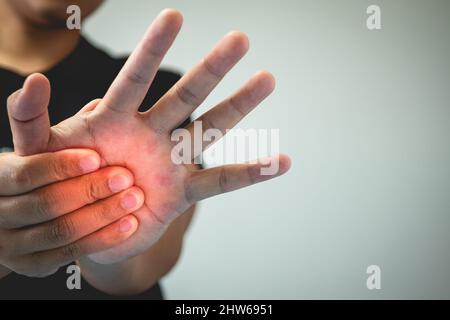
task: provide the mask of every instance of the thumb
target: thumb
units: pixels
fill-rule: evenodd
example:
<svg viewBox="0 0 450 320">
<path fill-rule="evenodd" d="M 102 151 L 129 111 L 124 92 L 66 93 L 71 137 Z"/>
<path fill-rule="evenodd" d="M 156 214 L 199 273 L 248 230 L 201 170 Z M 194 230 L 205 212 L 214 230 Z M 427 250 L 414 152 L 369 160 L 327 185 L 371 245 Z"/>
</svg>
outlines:
<svg viewBox="0 0 450 320">
<path fill-rule="evenodd" d="M 18 90 L 9 97 L 7 103 L 8 112 L 15 150 L 16 154 L 23 156 L 41 153 L 46 151 L 50 133 L 50 124 L 48 112 L 48 106 L 50 98 L 50 84 L 48 79 L 42 74 L 31 74 L 25 81 L 22 89 Z"/>
</svg>

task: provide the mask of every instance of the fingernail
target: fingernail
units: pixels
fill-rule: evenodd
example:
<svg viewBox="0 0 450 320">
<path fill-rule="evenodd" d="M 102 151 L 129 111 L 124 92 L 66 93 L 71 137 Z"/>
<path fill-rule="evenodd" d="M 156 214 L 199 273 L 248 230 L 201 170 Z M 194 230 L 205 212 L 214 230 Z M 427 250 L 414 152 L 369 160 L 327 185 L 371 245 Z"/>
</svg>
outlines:
<svg viewBox="0 0 450 320">
<path fill-rule="evenodd" d="M 112 177 L 109 181 L 109 186 L 111 191 L 114 192 L 118 192 L 124 190 L 129 187 L 131 186 L 131 181 L 129 177 L 124 175 L 119 175 Z"/>
<path fill-rule="evenodd" d="M 128 210 L 133 209 L 138 205 L 138 201 L 137 197 L 134 193 L 130 193 L 124 197 L 121 201 L 121 204 L 123 208 Z"/>
<path fill-rule="evenodd" d="M 121 220 L 119 224 L 119 229 L 121 233 L 125 233 L 129 232 L 132 229 L 133 225 L 129 218 L 125 218 Z"/>
<path fill-rule="evenodd" d="M 89 157 L 82 158 L 80 161 L 80 166 L 84 173 L 87 173 L 95 171 L 99 169 L 100 165 L 100 161 L 97 157 L 91 156 L 87 156 Z"/>
</svg>

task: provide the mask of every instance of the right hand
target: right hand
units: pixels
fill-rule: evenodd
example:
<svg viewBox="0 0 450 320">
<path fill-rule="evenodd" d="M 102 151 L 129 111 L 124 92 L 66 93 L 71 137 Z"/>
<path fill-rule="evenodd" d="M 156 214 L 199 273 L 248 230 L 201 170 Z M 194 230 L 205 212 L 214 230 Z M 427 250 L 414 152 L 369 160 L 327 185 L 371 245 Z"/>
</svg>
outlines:
<svg viewBox="0 0 450 320">
<path fill-rule="evenodd" d="M 54 273 L 61 267 L 83 256 L 114 247 L 130 237 L 137 230 L 138 220 L 131 214 L 143 205 L 144 197 L 142 190 L 134 186 L 134 177 L 127 169 L 120 167 L 112 167 L 100 168 L 100 157 L 95 151 L 81 149 L 68 150 L 25 157 L 20 157 L 13 153 L 0 154 L 0 264 L 19 274 L 35 277 L 43 277 Z"/>
</svg>

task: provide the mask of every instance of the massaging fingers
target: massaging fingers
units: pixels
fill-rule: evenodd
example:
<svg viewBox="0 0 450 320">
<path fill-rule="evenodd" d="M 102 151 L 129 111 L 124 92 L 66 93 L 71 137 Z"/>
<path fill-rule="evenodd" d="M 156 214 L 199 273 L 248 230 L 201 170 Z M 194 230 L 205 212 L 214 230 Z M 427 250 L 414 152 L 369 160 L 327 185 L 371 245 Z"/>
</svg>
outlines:
<svg viewBox="0 0 450 320">
<path fill-rule="evenodd" d="M 133 175 L 127 170 L 120 167 L 108 167 L 87 175 L 63 181 L 57 184 L 53 184 L 26 194 L 10 197 L 0 198 L 0 227 L 7 229 L 13 229 L 44 222 L 52 220 L 66 214 L 102 199 L 109 197 L 130 187 L 133 185 Z"/>
<path fill-rule="evenodd" d="M 110 110 L 122 113 L 135 113 L 138 109 L 148 91 L 150 86 L 163 58 L 175 39 L 182 25 L 182 16 L 177 10 L 167 9 L 160 13 L 148 29 L 143 38 L 130 56 L 125 64 L 113 82 L 97 109 L 101 111 Z"/>
<path fill-rule="evenodd" d="M 150 126 L 159 132 L 169 132 L 177 127 L 187 119 L 191 114 L 206 98 L 210 93 L 218 84 L 229 70 L 243 57 L 248 50 L 249 45 L 247 37 L 243 33 L 237 32 L 231 32 L 223 38 L 201 62 L 192 69 L 175 84 L 146 114 Z"/>
<path fill-rule="evenodd" d="M 118 245 L 134 234 L 138 227 L 138 222 L 135 216 L 131 214 L 118 221 L 113 223 L 102 229 L 66 246 L 55 249 L 44 251 L 23 256 L 17 264 L 15 270 L 19 273 L 34 277 L 37 277 L 48 274 L 50 270 L 55 270 L 84 256 L 109 249 Z M 23 264 L 23 268 L 19 267 Z M 29 266 L 32 266 L 31 271 Z"/>
<path fill-rule="evenodd" d="M 263 71 L 256 74 L 234 94 L 195 120 L 201 122 L 203 133 L 209 129 L 215 129 L 220 130 L 221 134 L 225 135 L 227 129 L 231 129 L 268 96 L 272 93 L 275 87 L 275 79 L 269 72 Z M 218 141 L 218 139 L 213 139 L 213 141 L 203 141 L 203 151 L 210 145 Z M 194 138 L 194 123 L 190 123 L 186 128 L 190 132 L 190 136 Z M 191 154 L 193 159 L 200 155 L 202 150 L 193 150 Z M 192 140 L 191 146 L 196 146 Z"/>
<path fill-rule="evenodd" d="M 284 155 L 269 158 L 253 164 L 238 164 L 228 165 L 202 170 L 192 172 L 186 187 L 186 193 L 189 203 L 193 203 L 211 197 L 239 189 L 280 176 L 289 170 L 290 164 L 290 158 Z M 267 168 L 270 166 L 277 170 L 263 174 L 262 168 Z"/>
<path fill-rule="evenodd" d="M 21 255 L 36 252 L 58 248 L 74 242 L 102 228 L 139 209 L 142 206 L 144 199 L 143 191 L 136 187 L 133 187 L 129 189 L 111 197 L 83 207 L 77 210 L 52 221 L 35 226 L 30 227 L 17 230 L 13 236 L 17 238 L 15 250 L 21 254 Z"/>
<path fill-rule="evenodd" d="M 84 175 L 98 170 L 100 166 L 100 157 L 95 151 L 80 149 L 68 149 L 52 153 L 47 153 L 24 157 L 20 157 L 12 153 L 2 154 L 0 158 L 0 196 L 9 196 L 22 194 L 53 183 Z M 0 197 L 0 202 L 4 200 Z"/>
<path fill-rule="evenodd" d="M 48 112 L 48 107 L 50 96 L 50 84 L 47 78 L 41 74 L 32 74 L 25 81 L 22 89 L 14 93 L 8 98 L 7 107 L 13 138 L 14 145 L 16 154 L 23 156 L 40 153 L 46 151 L 50 133 L 50 124 Z"/>
</svg>

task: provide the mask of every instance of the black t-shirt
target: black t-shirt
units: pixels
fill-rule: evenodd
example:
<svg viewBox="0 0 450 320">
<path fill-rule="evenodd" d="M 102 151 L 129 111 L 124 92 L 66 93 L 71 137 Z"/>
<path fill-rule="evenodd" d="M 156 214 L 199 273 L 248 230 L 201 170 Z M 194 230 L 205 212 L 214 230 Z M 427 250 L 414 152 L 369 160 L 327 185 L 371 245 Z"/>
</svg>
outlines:
<svg viewBox="0 0 450 320">
<path fill-rule="evenodd" d="M 52 89 L 49 112 L 52 125 L 56 124 L 78 112 L 80 108 L 92 100 L 103 97 L 111 83 L 125 62 L 126 58 L 115 59 L 103 51 L 93 46 L 85 39 L 81 38 L 79 43 L 75 50 L 62 61 L 48 71 L 43 73 L 50 79 Z M 81 290 L 71 290 L 67 288 L 66 282 L 70 274 L 66 274 L 67 268 L 63 267 L 54 275 L 42 279 L 25 277 L 13 273 L 0 280 L 0 299 L 107 299 L 114 298 L 99 291 L 89 285 L 86 281 L 82 281 Z M 7 97 L 12 93 L 22 87 L 25 78 L 11 71 L 0 68 L 0 152 L 13 147 L 12 137 L 7 114 L 6 103 Z M 141 107 L 141 112 L 151 106 L 180 78 L 179 74 L 167 71 L 160 70 L 157 74 L 153 83 Z M 162 299 L 161 289 L 158 284 L 138 296 L 128 297 L 135 299 Z"/>
</svg>

